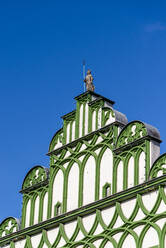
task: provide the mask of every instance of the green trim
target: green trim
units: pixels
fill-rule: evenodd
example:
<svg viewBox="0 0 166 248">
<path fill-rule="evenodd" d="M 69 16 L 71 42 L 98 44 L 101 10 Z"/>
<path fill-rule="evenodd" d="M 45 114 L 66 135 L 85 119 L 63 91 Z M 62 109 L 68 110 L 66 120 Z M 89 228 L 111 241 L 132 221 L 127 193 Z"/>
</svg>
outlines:
<svg viewBox="0 0 166 248">
<path fill-rule="evenodd" d="M 111 195 L 111 184 L 109 183 L 105 183 L 104 187 L 103 185 L 102 197 L 104 198 L 105 197 L 109 197 L 107 196 Z M 108 194 L 107 190 L 109 189 L 110 190 L 109 194 Z"/>
<path fill-rule="evenodd" d="M 58 235 L 60 234 L 59 238 L 62 236 L 68 244 L 69 241 L 65 235 L 62 223 L 64 224 L 69 222 L 73 220 L 77 220 L 78 224 L 76 228 L 72 237 L 74 242 L 80 227 L 82 232 L 88 237 L 86 232 L 84 229 L 82 230 L 82 222 L 78 215 L 82 216 L 81 217 L 89 215 L 91 213 L 96 213 L 96 219 L 89 233 L 89 241 L 93 239 L 99 237 L 93 234 L 99 222 L 103 229 L 107 231 L 111 239 L 117 231 L 123 231 L 118 247 L 123 247 L 122 245 L 125 239 L 126 235 L 126 230 L 132 232 L 133 229 L 140 225 L 144 224 L 145 227 L 140 237 L 136 239 L 137 247 L 141 247 L 142 242 L 150 226 L 153 226 L 158 233 L 160 242 L 159 247 L 164 248 L 164 241 L 165 237 L 154 223 L 161 218 L 166 218 L 166 214 L 165 212 L 157 214 L 156 213 L 160 206 L 162 199 L 166 202 L 166 198 L 164 190 L 161 185 L 166 182 L 166 176 L 163 176 L 132 188 L 114 195 L 115 196 L 110 196 L 98 201 L 71 212 L 67 214 L 69 215 L 64 214 L 48 220 L 39 224 L 30 227 L 11 234 L 4 237 L 0 239 L 0 244 L 1 246 L 8 243 L 14 241 L 17 237 L 17 241 L 24 238 L 29 237 L 29 243 L 30 241 L 30 236 L 39 233 L 43 230 L 48 230 L 58 226 L 60 223 L 60 232 Z M 154 206 L 152 210 L 148 211 L 142 203 L 142 195 L 155 190 L 158 189 L 158 197 Z M 132 213 L 131 212 L 131 217 L 127 218 L 125 217 L 125 213 L 123 213 L 120 204 L 125 201 L 133 198 L 134 196 L 137 202 Z M 103 220 L 100 211 L 108 207 L 115 206 L 116 208 L 115 213 L 111 221 L 111 225 L 106 225 Z M 135 218 L 137 214 L 139 209 L 141 209 L 147 217 L 138 221 L 134 222 L 134 218 Z M 115 224 L 118 216 L 122 219 L 125 225 L 123 230 L 123 226 L 114 229 Z M 165 233 L 166 230 L 166 223 L 163 229 Z M 103 231 L 99 236 L 103 235 Z M 56 238 L 56 242 L 58 242 Z"/>
</svg>

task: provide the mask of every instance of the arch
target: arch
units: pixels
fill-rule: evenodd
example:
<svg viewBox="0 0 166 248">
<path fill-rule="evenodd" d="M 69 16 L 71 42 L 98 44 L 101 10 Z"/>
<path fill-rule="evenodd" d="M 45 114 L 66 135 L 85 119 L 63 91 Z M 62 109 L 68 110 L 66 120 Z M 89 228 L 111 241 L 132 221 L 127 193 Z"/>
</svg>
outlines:
<svg viewBox="0 0 166 248">
<path fill-rule="evenodd" d="M 34 218 L 33 223 L 36 224 L 38 223 L 39 219 L 39 208 L 40 198 L 38 194 L 34 201 L 34 209 L 33 207 L 34 214 Z"/>
<path fill-rule="evenodd" d="M 150 170 L 149 175 L 149 179 L 155 178 L 162 175 L 166 174 L 166 153 L 163 154 L 158 158 L 156 160 L 153 164 Z M 159 174 L 157 173 L 162 172 Z"/>
<path fill-rule="evenodd" d="M 83 179 L 83 205 L 85 205 L 91 202 L 95 201 L 95 187 L 96 169 L 96 161 L 94 157 L 93 156 L 89 156 L 83 160 L 84 164 L 84 165 L 82 177 Z"/>
<path fill-rule="evenodd" d="M 46 192 L 48 191 L 44 192 L 44 194 L 42 198 L 43 198 L 43 201 L 41 203 L 43 207 L 43 208 L 42 211 L 43 209 L 42 217 L 42 221 L 45 221 L 47 219 L 48 209 L 48 192 Z"/>
<path fill-rule="evenodd" d="M 103 186 L 107 183 L 112 184 L 112 180 L 113 164 L 113 154 L 111 150 L 109 148 L 105 147 L 100 151 L 97 161 L 97 169 L 99 166 L 99 183 L 97 180 L 97 184 L 99 184 L 99 199 L 103 198 Z"/>
<path fill-rule="evenodd" d="M 26 208 L 24 209 L 26 209 L 25 214 L 26 212 L 25 217 L 25 227 L 29 227 L 30 223 L 30 218 L 31 204 L 31 199 L 30 197 L 27 201 L 26 206 L 25 204 Z"/>
<path fill-rule="evenodd" d="M 117 166 L 117 170 L 116 174 L 117 172 L 116 179 L 117 177 L 116 184 L 116 192 L 118 192 L 123 191 L 124 185 L 124 163 L 121 159 L 119 163 Z"/>
<path fill-rule="evenodd" d="M 141 233 L 140 236 L 138 243 L 138 247 L 145 248 L 157 245 L 160 247 L 161 247 L 160 245 L 161 241 L 160 239 L 161 231 L 160 229 L 156 224 L 152 223 L 148 223 L 144 228 Z"/>
<path fill-rule="evenodd" d="M 69 211 L 78 207 L 79 191 L 79 168 L 77 164 L 78 163 L 73 163 L 73 164 L 70 169 L 67 179 L 68 183 L 67 184 L 67 211 Z"/>
<path fill-rule="evenodd" d="M 44 167 L 40 165 L 37 165 L 31 169 L 27 174 L 24 179 L 22 186 L 22 192 L 24 193 L 25 190 L 34 186 L 35 185 L 36 185 L 40 186 L 40 182 L 41 183 L 47 180 L 49 176 L 49 169 Z"/>
<path fill-rule="evenodd" d="M 13 217 L 9 217 L 5 219 L 0 223 L 0 238 L 1 238 L 12 233 L 17 231 L 20 230 L 20 221 L 17 219 Z"/>
<path fill-rule="evenodd" d="M 53 151 L 54 149 L 55 151 L 55 146 L 58 145 L 60 146 L 60 143 L 62 147 L 63 133 L 63 128 L 62 128 L 60 129 L 56 132 L 51 140 L 50 144 L 49 145 L 49 152 Z"/>
<path fill-rule="evenodd" d="M 138 160 L 139 170 L 139 183 L 143 183 L 145 180 L 146 175 L 145 174 L 145 168 L 146 164 L 145 159 L 145 153 L 146 152 L 142 151 L 139 156 Z"/>
<path fill-rule="evenodd" d="M 62 203 L 63 201 L 63 187 L 64 177 L 63 172 L 60 168 L 56 173 L 54 178 L 52 182 L 52 212 L 51 216 L 54 217 L 54 208 L 57 203 L 58 202 Z"/>
<path fill-rule="evenodd" d="M 154 127 L 148 124 L 144 123 L 140 121 L 133 121 L 129 123 L 121 130 L 121 131 L 118 137 L 116 144 L 116 149 L 128 144 L 143 137 L 148 136 L 149 136 L 158 140 L 160 140 L 160 134 L 158 130 Z"/>
<path fill-rule="evenodd" d="M 138 237 L 136 233 L 132 230 L 127 230 L 126 228 L 126 231 L 124 231 L 119 241 L 118 246 L 120 248 L 130 248 L 137 247 L 138 239 Z"/>
<path fill-rule="evenodd" d="M 127 184 L 128 188 L 135 186 L 134 185 L 134 170 L 135 172 L 134 168 L 135 170 L 134 166 L 135 168 L 134 163 L 134 158 L 135 157 L 131 156 L 128 161 L 127 168 L 128 169 L 127 172 L 128 172 L 127 175 L 128 175 L 127 180 L 128 178 L 127 182 L 128 180 Z"/>
</svg>

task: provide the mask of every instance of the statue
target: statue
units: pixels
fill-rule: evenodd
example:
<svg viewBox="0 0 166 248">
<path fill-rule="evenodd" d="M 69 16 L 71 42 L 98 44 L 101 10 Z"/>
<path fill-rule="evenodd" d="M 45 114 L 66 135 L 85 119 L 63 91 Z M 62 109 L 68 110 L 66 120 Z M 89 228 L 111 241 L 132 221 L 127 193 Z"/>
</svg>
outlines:
<svg viewBox="0 0 166 248">
<path fill-rule="evenodd" d="M 93 76 L 91 75 L 91 71 L 89 70 L 88 69 L 87 74 L 84 81 L 86 84 L 86 90 L 89 91 L 94 91 L 95 88 L 93 84 Z"/>
</svg>

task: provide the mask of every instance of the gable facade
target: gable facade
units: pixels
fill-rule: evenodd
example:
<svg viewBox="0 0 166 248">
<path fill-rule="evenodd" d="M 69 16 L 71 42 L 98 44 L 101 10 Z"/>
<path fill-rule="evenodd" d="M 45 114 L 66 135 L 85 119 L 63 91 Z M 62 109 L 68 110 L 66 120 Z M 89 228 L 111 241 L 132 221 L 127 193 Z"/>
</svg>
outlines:
<svg viewBox="0 0 166 248">
<path fill-rule="evenodd" d="M 76 97 L 76 109 L 62 117 L 64 126 L 56 132 L 50 143 L 48 154 L 50 158 L 50 168 L 37 165 L 28 172 L 23 182 L 21 192 L 23 197 L 21 221 L 11 217 L 4 220 L 0 225 L 0 247 L 13 248 L 47 248 L 62 247 L 95 248 L 110 247 L 135 248 L 166 247 L 166 189 L 165 185 L 166 179 L 166 154 L 160 155 L 160 133 L 155 127 L 137 120 L 128 123 L 126 116 L 114 109 L 113 101 L 91 91 L 88 91 Z"/>
</svg>

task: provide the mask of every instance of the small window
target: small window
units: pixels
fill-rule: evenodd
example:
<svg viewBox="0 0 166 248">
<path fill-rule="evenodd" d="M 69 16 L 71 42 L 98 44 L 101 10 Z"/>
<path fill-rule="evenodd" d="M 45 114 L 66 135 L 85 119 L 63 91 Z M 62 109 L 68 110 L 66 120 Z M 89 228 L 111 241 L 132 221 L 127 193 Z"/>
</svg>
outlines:
<svg viewBox="0 0 166 248">
<path fill-rule="evenodd" d="M 61 214 L 62 213 L 61 208 L 61 203 L 59 202 L 58 201 L 54 208 L 54 216 L 57 216 Z"/>
<path fill-rule="evenodd" d="M 111 194 L 111 184 L 107 183 L 103 186 L 103 198 L 106 197 L 110 196 Z"/>
</svg>

